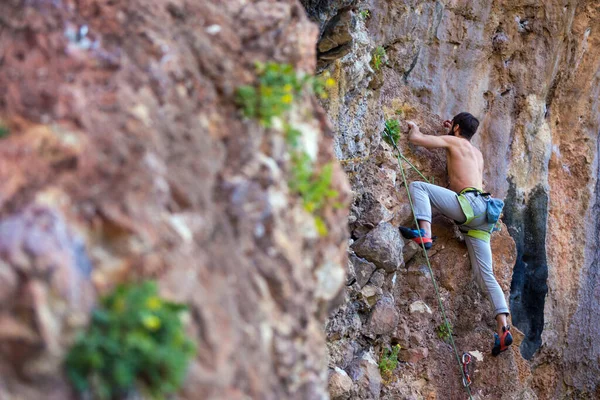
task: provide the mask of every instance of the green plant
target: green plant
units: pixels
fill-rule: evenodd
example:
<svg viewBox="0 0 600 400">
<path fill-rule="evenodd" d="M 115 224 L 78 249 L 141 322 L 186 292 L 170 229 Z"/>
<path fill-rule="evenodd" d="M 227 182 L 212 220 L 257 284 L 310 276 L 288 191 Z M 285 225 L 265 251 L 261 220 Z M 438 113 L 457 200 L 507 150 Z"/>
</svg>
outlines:
<svg viewBox="0 0 600 400">
<path fill-rule="evenodd" d="M 385 142 L 392 146 L 398 143 L 400 136 L 400 124 L 397 120 L 393 119 L 389 119 L 385 121 L 385 125 L 383 137 Z"/>
<path fill-rule="evenodd" d="M 386 53 L 385 48 L 381 46 L 378 46 L 374 51 L 372 55 L 371 64 L 371 65 L 375 71 L 379 71 L 384 63 L 385 63 Z"/>
<path fill-rule="evenodd" d="M 270 126 L 273 117 L 276 117 L 291 109 L 294 97 L 298 95 L 302 89 L 303 83 L 292 66 L 288 64 L 282 64 L 270 62 L 266 64 L 257 63 L 256 68 L 259 79 L 258 86 L 248 85 L 241 86 L 237 90 L 237 100 L 242 109 L 245 116 L 251 118 L 257 118 L 266 126 Z"/>
<path fill-rule="evenodd" d="M 186 310 L 186 306 L 166 301 L 158 296 L 156 283 L 151 282 L 135 285 L 121 285 L 110 295 L 102 299 L 100 307 L 93 312 L 87 332 L 80 334 L 67 356 L 65 364 L 68 377 L 79 392 L 88 392 L 96 399 L 113 399 L 123 397 L 135 390 L 139 390 L 156 399 L 161 399 L 177 390 L 182 384 L 185 377 L 188 363 L 195 353 L 195 346 L 185 335 L 181 319 L 181 313 Z"/>
<path fill-rule="evenodd" d="M 285 140 L 288 146 L 293 150 L 298 150 L 300 144 L 299 140 L 302 135 L 300 131 L 296 129 L 292 126 L 288 124 L 284 124 L 284 132 Z"/>
<path fill-rule="evenodd" d="M 369 10 L 367 9 L 363 10 L 362 9 L 359 13 L 360 17 L 364 20 L 367 20 L 371 15 Z"/>
<path fill-rule="evenodd" d="M 291 179 L 289 183 L 290 188 L 301 196 L 306 211 L 313 213 L 320 211 L 324 206 L 328 199 L 332 199 L 338 197 L 338 192 L 330 188 L 331 184 L 333 169 L 333 165 L 330 163 L 323 166 L 319 172 L 314 170 L 312 161 L 306 152 L 296 151 L 292 153 L 292 164 Z"/>
<path fill-rule="evenodd" d="M 401 347 L 398 343 L 397 345 L 393 346 L 391 351 L 385 348 L 381 356 L 379 362 L 379 368 L 383 379 L 388 381 L 391 376 L 391 373 L 395 370 L 398 364 L 398 355 Z"/>
<path fill-rule="evenodd" d="M 322 167 L 320 171 L 315 171 L 313 163 L 309 155 L 301 148 L 299 140 L 301 136 L 301 132 L 291 126 L 286 124 L 284 128 L 284 133 L 286 142 L 290 148 L 291 162 L 291 175 L 288 184 L 291 190 L 299 195 L 302 199 L 305 210 L 313 214 L 317 231 L 322 236 L 327 235 L 328 231 L 325 222 L 318 214 L 330 200 L 338 197 L 338 192 L 331 188 L 331 184 L 333 171 L 333 164 L 329 163 Z"/>
<path fill-rule="evenodd" d="M 10 132 L 9 128 L 2 124 L 0 124 L 0 139 L 3 138 L 7 137 L 10 133 Z"/>
<path fill-rule="evenodd" d="M 237 89 L 237 101 L 245 116 L 258 119 L 265 127 L 271 127 L 273 118 L 282 116 L 292 108 L 295 100 L 305 90 L 309 90 L 322 98 L 328 98 L 327 89 L 334 87 L 337 82 L 326 72 L 317 77 L 297 73 L 290 65 L 270 62 L 266 64 L 257 64 L 258 84 L 254 86 L 248 85 L 242 86 Z M 327 234 L 326 224 L 319 214 L 329 200 L 337 197 L 339 193 L 331 188 L 333 165 L 328 163 L 318 171 L 315 170 L 311 158 L 301 146 L 301 132 L 292 126 L 284 120 L 283 133 L 291 155 L 291 171 L 288 183 L 290 189 L 302 198 L 304 209 L 313 214 L 317 231 L 322 236 Z"/>
<path fill-rule="evenodd" d="M 315 77 L 305 74 L 299 74 L 291 65 L 269 62 L 265 64 L 257 63 L 256 70 L 258 77 L 258 82 L 254 85 L 244 85 L 237 88 L 236 95 L 236 100 L 246 117 L 258 119 L 264 126 L 271 127 L 273 118 L 280 116 L 291 109 L 296 98 L 300 96 L 304 89 L 309 89 L 321 97 L 327 97 L 326 88 L 334 86 L 336 82 L 326 74 L 319 77 Z"/>
<path fill-rule="evenodd" d="M 444 322 L 436 328 L 437 337 L 447 342 L 449 341 L 452 334 L 452 326 L 448 323 Z"/>
</svg>

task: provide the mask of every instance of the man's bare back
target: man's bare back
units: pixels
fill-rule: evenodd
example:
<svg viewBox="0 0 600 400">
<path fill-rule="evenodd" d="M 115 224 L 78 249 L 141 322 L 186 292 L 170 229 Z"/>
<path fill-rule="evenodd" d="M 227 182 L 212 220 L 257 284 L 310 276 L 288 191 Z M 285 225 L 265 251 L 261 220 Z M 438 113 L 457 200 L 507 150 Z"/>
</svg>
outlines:
<svg viewBox="0 0 600 400">
<path fill-rule="evenodd" d="M 457 193 L 464 189 L 469 187 L 483 189 L 482 174 L 483 176 L 483 158 L 481 152 L 466 139 L 459 136 L 441 136 L 423 135 L 416 124 L 412 121 L 408 121 L 410 128 L 408 139 L 411 143 L 428 148 L 445 148 L 447 152 L 447 161 L 450 189 Z M 443 125 L 447 127 L 448 120 Z"/>
<path fill-rule="evenodd" d="M 468 187 L 483 189 L 482 177 L 483 167 L 483 158 L 481 152 L 476 148 L 466 139 L 453 137 L 451 136 L 447 138 L 451 145 L 446 148 L 447 152 L 447 161 L 450 189 L 457 193 Z"/>
</svg>

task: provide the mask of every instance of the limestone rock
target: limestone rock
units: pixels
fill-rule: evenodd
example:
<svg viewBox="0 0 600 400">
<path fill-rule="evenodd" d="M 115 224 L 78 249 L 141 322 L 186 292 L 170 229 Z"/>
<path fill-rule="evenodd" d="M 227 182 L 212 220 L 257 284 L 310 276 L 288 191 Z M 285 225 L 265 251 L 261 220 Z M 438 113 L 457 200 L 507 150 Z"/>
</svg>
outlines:
<svg viewBox="0 0 600 400">
<path fill-rule="evenodd" d="M 347 400 L 351 398 L 353 390 L 353 381 L 344 370 L 336 367 L 334 370 L 330 371 L 329 378 L 329 392 L 331 400 Z"/>
<path fill-rule="evenodd" d="M 367 399 L 373 399 L 377 400 L 380 398 L 381 388 L 381 376 L 378 365 L 370 352 L 365 352 L 361 357 L 356 359 L 354 363 L 348 368 L 348 373 L 357 386 L 357 392 L 358 398 Z"/>
<path fill-rule="evenodd" d="M 399 317 L 398 311 L 396 309 L 393 297 L 390 295 L 384 295 L 374 306 L 369 317 L 366 327 L 367 333 L 373 335 L 382 335 L 391 333 L 396 327 L 398 323 Z"/>
<path fill-rule="evenodd" d="M 531 7 L 522 1 L 508 0 L 499 8 L 491 2 L 387 2 L 303 1 L 322 28 L 345 7 L 355 7 L 358 12 L 368 9 L 370 16 L 356 22 L 351 51 L 326 68 L 340 80 L 333 97 L 323 103 L 336 132 L 335 153 L 343 162 L 357 199 L 368 193 L 395 215 L 391 221 L 394 226 L 412 224 L 412 214 L 395 155 L 379 136 L 387 119 L 396 118 L 403 127 L 406 120 L 415 120 L 423 132 L 435 135 L 447 134 L 441 122 L 464 110 L 478 117 L 481 126 L 471 142 L 481 150 L 485 162 L 483 184 L 494 196 L 505 200 L 503 231 L 492 235 L 493 265 L 495 276 L 510 302 L 513 324 L 522 327 L 526 336 L 521 345 L 500 361 L 507 380 L 513 383 L 508 387 L 497 380 L 497 368 L 486 362 L 478 365 L 477 381 L 491 398 L 518 398 L 535 392 L 539 398 L 598 397 L 600 346 L 590 345 L 600 334 L 598 320 L 600 305 L 597 294 L 599 218 L 598 181 L 599 99 L 598 90 L 600 11 L 595 2 L 544 2 L 544 7 Z M 450 221 L 434 214 L 433 233 L 439 237 L 430 253 L 433 271 L 457 338 L 482 351 L 489 351 L 489 327 L 495 321 L 485 291 L 475 285 L 465 244 L 457 241 Z M 434 305 L 435 297 L 428 275 L 399 272 L 393 291 L 402 319 L 410 320 L 409 329 L 424 332 L 421 347 L 429 348 L 429 359 L 438 359 L 435 331 L 437 324 L 427 311 L 409 313 L 410 303 L 419 300 Z M 385 387 L 388 398 L 428 398 L 432 392 L 438 399 L 452 398 L 461 390 L 460 383 L 451 382 L 437 362 L 419 363 L 419 372 L 406 370 L 401 383 Z M 401 134 L 398 145 L 404 155 L 426 178 L 445 188 L 448 184 L 445 151 L 414 146 Z M 389 64 L 374 77 L 368 62 L 375 47 L 384 46 Z M 367 234 L 368 227 L 357 226 L 359 212 L 351 228 L 357 241 Z M 406 243 L 404 258 L 417 264 L 416 247 Z M 423 179 L 412 169 L 407 168 L 408 181 Z M 521 355 L 541 361 L 533 370 Z M 367 28 L 366 47 L 358 38 Z M 423 384 L 422 371 L 426 371 L 428 383 Z M 390 290 L 382 285 L 383 296 Z"/>
<path fill-rule="evenodd" d="M 382 203 L 378 201 L 372 193 L 366 192 L 356 201 L 356 206 L 358 217 L 355 225 L 367 228 L 373 228 L 383 222 L 388 222 L 392 219 L 393 215 Z"/>
<path fill-rule="evenodd" d="M 346 337 L 351 336 L 353 332 L 357 332 L 361 329 L 362 323 L 360 318 L 354 305 L 346 303 L 339 307 L 330 317 L 326 325 L 326 331 L 327 337 L 331 340 L 337 340 Z"/>
<path fill-rule="evenodd" d="M 427 304 L 420 300 L 411 304 L 409 308 L 411 314 L 414 313 L 421 313 L 421 314 L 425 313 L 432 314 L 432 310 L 430 308 Z"/>
<path fill-rule="evenodd" d="M 329 358 L 329 368 L 347 368 L 354 360 L 355 353 L 360 353 L 361 347 L 354 339 L 348 338 L 343 338 L 339 340 L 333 340 L 328 337 L 327 347 Z"/>
<path fill-rule="evenodd" d="M 399 360 L 406 362 L 412 363 L 416 363 L 428 357 L 429 353 L 427 348 L 414 348 L 409 349 L 401 349 L 398 356 Z"/>
<path fill-rule="evenodd" d="M 373 273 L 369 281 L 373 286 L 381 288 L 384 284 L 386 275 L 382 269 L 379 269 Z"/>
<path fill-rule="evenodd" d="M 5 298 L 0 309 L 0 342 L 5 344 L 0 350 L 3 359 L 20 359 L 19 363 L 26 367 L 15 367 L 28 378 L 51 381 L 58 387 L 63 385 L 55 371 L 63 364 L 63 356 L 78 329 L 83 328 L 95 300 L 95 292 L 91 281 L 92 265 L 87 253 L 83 240 L 69 229 L 64 218 L 58 211 L 42 206 L 29 206 L 19 213 L 0 219 L 0 247 L 1 267 L 0 282 L 10 297 Z"/>
<path fill-rule="evenodd" d="M 372 263 L 362 258 L 353 255 L 349 257 L 351 262 L 352 263 L 358 285 L 362 288 L 369 280 L 377 267 Z"/>
<path fill-rule="evenodd" d="M 403 258 L 405 263 L 407 263 L 420 251 L 421 251 L 422 247 L 413 241 L 412 240 L 408 240 L 404 243 L 403 252 Z"/>
<path fill-rule="evenodd" d="M 394 272 L 402 263 L 402 253 L 403 243 L 398 230 L 388 222 L 383 222 L 363 237 L 356 241 L 353 245 L 353 249 L 357 255 L 366 259 L 374 263 L 377 267 L 382 268 L 388 272 Z"/>
<path fill-rule="evenodd" d="M 360 291 L 360 295 L 365 302 L 369 308 L 375 304 L 379 298 L 383 293 L 382 289 L 374 285 L 368 284 L 363 287 Z"/>
</svg>

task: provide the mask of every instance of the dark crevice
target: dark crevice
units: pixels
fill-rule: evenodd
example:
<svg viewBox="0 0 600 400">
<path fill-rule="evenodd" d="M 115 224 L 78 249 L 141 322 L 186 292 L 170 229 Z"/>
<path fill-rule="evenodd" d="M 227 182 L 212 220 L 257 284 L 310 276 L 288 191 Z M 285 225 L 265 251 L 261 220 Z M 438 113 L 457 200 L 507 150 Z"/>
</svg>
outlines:
<svg viewBox="0 0 600 400">
<path fill-rule="evenodd" d="M 530 192 L 526 203 L 522 194 L 517 192 L 515 184 L 509 178 L 509 189 L 506 201 L 504 222 L 507 224 L 509 232 L 515 241 L 517 250 L 517 258 L 513 272 L 510 297 L 510 306 L 513 324 L 526 335 L 520 347 L 522 355 L 525 359 L 531 359 L 542 343 L 541 338 L 544 322 L 544 309 L 545 299 L 548 289 L 547 284 L 548 270 L 545 247 L 548 203 L 548 194 L 542 185 L 538 185 Z"/>
<path fill-rule="evenodd" d="M 412 71 L 416 66 L 420 55 L 421 49 L 421 47 L 419 47 L 417 51 L 417 53 L 413 59 L 409 68 L 409 69 L 404 73 L 403 78 L 406 83 L 408 79 L 408 77 Z"/>
<path fill-rule="evenodd" d="M 324 26 L 319 40 L 317 44 L 317 49 L 318 69 L 321 69 L 337 59 L 341 58 L 350 52 L 352 49 L 353 40 L 351 32 L 355 29 L 353 15 L 350 8 L 341 8 Z"/>
<path fill-rule="evenodd" d="M 545 104 L 546 108 L 545 117 L 548 117 L 550 110 L 551 107 L 555 96 L 556 90 L 561 80 L 562 76 L 563 75 L 559 72 L 555 77 L 552 82 L 547 94 Z"/>
</svg>

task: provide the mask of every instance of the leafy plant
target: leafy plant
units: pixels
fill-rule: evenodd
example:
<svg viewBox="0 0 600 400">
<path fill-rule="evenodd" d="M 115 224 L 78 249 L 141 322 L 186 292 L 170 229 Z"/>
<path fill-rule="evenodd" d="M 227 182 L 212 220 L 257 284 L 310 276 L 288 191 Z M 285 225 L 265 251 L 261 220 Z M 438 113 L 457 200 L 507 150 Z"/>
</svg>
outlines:
<svg viewBox="0 0 600 400">
<path fill-rule="evenodd" d="M 67 356 L 65 364 L 67 374 L 77 391 L 91 393 L 94 399 L 113 399 L 123 397 L 135 390 L 141 391 L 156 399 L 163 399 L 167 395 L 176 391 L 182 384 L 185 377 L 188 363 L 195 353 L 195 346 L 185 335 L 180 316 L 187 309 L 184 305 L 173 303 L 158 297 L 156 284 L 152 281 L 137 285 L 121 285 L 110 295 L 102 299 L 100 307 L 94 311 L 87 332 L 80 334 Z"/>
<path fill-rule="evenodd" d="M 386 56 L 386 52 L 384 47 L 382 46 L 378 46 L 374 51 L 372 55 L 371 64 L 371 65 L 375 71 L 379 71 L 384 64 Z"/>
<path fill-rule="evenodd" d="M 313 213 L 320 211 L 324 206 L 328 199 L 332 199 L 338 197 L 338 192 L 330 188 L 331 184 L 333 169 L 333 165 L 330 163 L 322 167 L 320 171 L 314 171 L 311 159 L 306 152 L 297 151 L 292 153 L 292 175 L 289 183 L 290 189 L 298 193 L 303 200 L 304 207 L 308 212 Z"/>
<path fill-rule="evenodd" d="M 383 379 L 387 380 L 391 377 L 391 373 L 395 370 L 398 364 L 398 355 L 401 347 L 398 343 L 397 345 L 393 346 L 391 351 L 385 348 L 381 356 L 379 362 L 379 368 Z"/>
<path fill-rule="evenodd" d="M 301 136 L 301 132 L 286 123 L 284 132 L 287 144 L 291 148 L 290 152 L 291 156 L 291 175 L 288 184 L 291 190 L 299 195 L 302 198 L 304 209 L 314 215 L 317 231 L 322 237 L 328 234 L 326 225 L 322 218 L 317 215 L 325 206 L 329 200 L 338 197 L 338 192 L 332 189 L 331 185 L 333 170 L 333 165 L 330 163 L 322 167 L 320 171 L 315 171 L 312 160 L 308 154 L 301 148 L 299 140 Z"/>
<path fill-rule="evenodd" d="M 360 17 L 364 20 L 367 20 L 371 15 L 369 10 L 367 9 L 363 10 L 362 9 L 359 13 Z"/>
<path fill-rule="evenodd" d="M 242 109 L 245 116 L 259 119 L 264 126 L 271 127 L 273 118 L 281 116 L 290 111 L 296 98 L 306 89 L 323 98 L 328 98 L 327 89 L 334 87 L 336 83 L 328 71 L 317 77 L 299 74 L 288 64 L 279 64 L 270 62 L 266 64 L 257 64 L 258 84 L 254 86 L 247 85 L 239 87 L 237 91 L 237 100 Z M 326 224 L 319 214 L 329 200 L 337 197 L 339 193 L 331 188 L 333 168 L 332 164 L 324 165 L 319 172 L 315 170 L 311 158 L 302 147 L 300 140 L 302 135 L 300 131 L 284 121 L 283 128 L 283 133 L 291 155 L 291 171 L 288 183 L 291 190 L 299 195 L 302 199 L 305 210 L 313 214 L 316 228 L 319 234 L 323 236 L 327 234 Z"/>
<path fill-rule="evenodd" d="M 448 323 L 444 322 L 436 328 L 437 337 L 447 342 L 449 341 L 452 334 L 452 326 Z"/>
<path fill-rule="evenodd" d="M 400 124 L 397 120 L 393 119 L 389 119 L 385 121 L 385 125 L 383 137 L 385 142 L 392 146 L 398 143 L 400 136 Z M 393 143 L 392 141 L 393 138 Z"/>
<path fill-rule="evenodd" d="M 2 124 L 0 124 L 0 139 L 7 137 L 10 133 L 10 132 L 9 128 Z"/>
<path fill-rule="evenodd" d="M 271 127 L 273 118 L 278 117 L 291 109 L 296 98 L 300 96 L 304 89 L 308 89 L 322 97 L 326 97 L 326 88 L 334 86 L 336 82 L 326 74 L 317 78 L 304 74 L 298 74 L 292 65 L 269 62 L 265 64 L 257 63 L 256 68 L 259 82 L 255 85 L 245 85 L 238 87 L 236 94 L 236 101 L 242 109 L 244 115 L 249 118 L 257 118 L 265 127 Z"/>
</svg>

